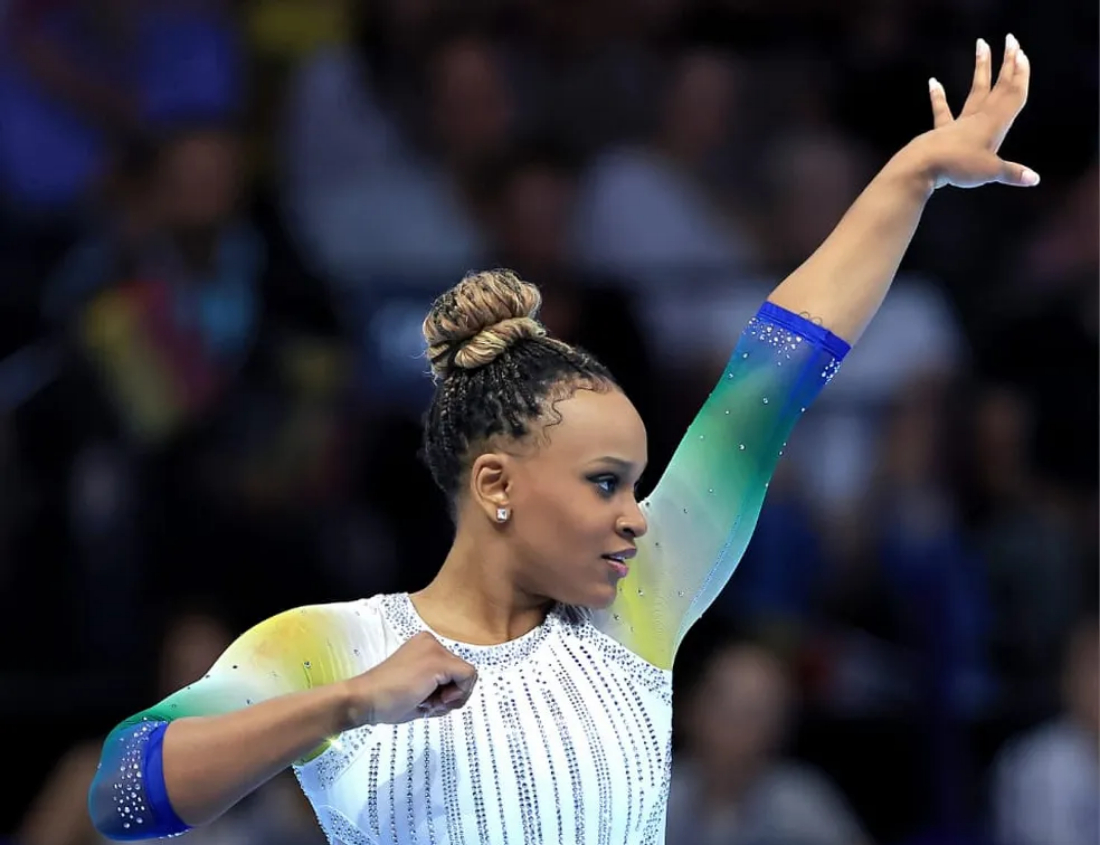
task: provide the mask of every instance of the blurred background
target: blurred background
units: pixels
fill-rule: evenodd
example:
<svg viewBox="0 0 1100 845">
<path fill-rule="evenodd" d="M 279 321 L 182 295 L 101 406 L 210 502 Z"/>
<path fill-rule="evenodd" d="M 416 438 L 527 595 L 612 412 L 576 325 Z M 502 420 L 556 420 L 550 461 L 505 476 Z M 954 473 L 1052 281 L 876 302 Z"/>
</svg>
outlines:
<svg viewBox="0 0 1100 845">
<path fill-rule="evenodd" d="M 543 288 L 546 324 L 609 363 L 650 424 L 652 484 L 761 299 L 825 237 L 871 175 L 902 145 L 931 126 L 926 79 L 942 80 L 956 109 L 968 90 L 976 37 L 988 38 L 999 61 L 1006 31 L 1019 36 L 1035 67 L 1031 98 L 1003 152 L 1042 173 L 1041 188 L 938 192 L 882 312 L 790 442 L 746 559 L 682 650 L 677 677 L 677 758 L 669 824 L 669 845 L 822 845 L 877 842 L 1096 845 L 1100 836 L 1097 697 L 1098 323 L 1097 4 L 1083 0 L 231 0 L 0 0 L 0 635 L 0 704 L 10 782 L 0 799 L 0 835 L 14 845 L 94 845 L 84 800 L 103 736 L 118 720 L 198 676 L 239 631 L 285 607 L 422 587 L 444 557 L 451 535 L 443 506 L 418 458 L 419 418 L 430 392 L 418 327 L 431 299 L 471 269 L 508 265 Z M 308 809 L 284 776 L 192 842 L 221 845 L 318 842 Z"/>
</svg>

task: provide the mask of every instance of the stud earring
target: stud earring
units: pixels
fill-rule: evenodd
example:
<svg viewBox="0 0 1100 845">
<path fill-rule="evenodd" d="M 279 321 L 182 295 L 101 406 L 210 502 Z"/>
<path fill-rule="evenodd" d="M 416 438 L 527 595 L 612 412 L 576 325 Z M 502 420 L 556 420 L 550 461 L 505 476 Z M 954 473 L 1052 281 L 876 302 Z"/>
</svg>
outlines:
<svg viewBox="0 0 1100 845">
<path fill-rule="evenodd" d="M 496 518 L 499 523 L 503 523 L 507 522 L 510 516 L 509 509 L 504 507 L 498 507 L 496 513 Z"/>
</svg>

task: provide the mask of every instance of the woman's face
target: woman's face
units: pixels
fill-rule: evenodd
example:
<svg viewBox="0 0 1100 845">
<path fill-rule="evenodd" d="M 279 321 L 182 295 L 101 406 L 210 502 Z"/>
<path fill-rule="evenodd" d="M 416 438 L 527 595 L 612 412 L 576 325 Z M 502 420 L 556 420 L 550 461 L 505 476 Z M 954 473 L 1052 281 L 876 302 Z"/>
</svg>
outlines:
<svg viewBox="0 0 1100 845">
<path fill-rule="evenodd" d="M 500 469 L 499 494 L 506 498 L 511 518 L 501 529 L 514 550 L 515 583 L 527 593 L 578 606 L 601 608 L 610 605 L 616 596 L 617 586 L 629 567 L 636 538 L 645 533 L 646 523 L 635 497 L 635 489 L 647 460 L 647 436 L 643 422 L 629 399 L 619 389 L 580 389 L 552 404 L 528 442 L 512 445 L 495 453 Z M 480 471 L 498 464 L 480 459 L 473 465 L 475 485 Z M 619 562 L 608 558 L 621 554 Z"/>
</svg>

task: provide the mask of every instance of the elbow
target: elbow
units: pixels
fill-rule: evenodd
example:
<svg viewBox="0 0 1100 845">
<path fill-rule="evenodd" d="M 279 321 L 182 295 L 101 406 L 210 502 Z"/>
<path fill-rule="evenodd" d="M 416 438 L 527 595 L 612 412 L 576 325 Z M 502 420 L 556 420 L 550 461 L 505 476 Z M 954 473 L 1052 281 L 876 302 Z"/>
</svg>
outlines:
<svg viewBox="0 0 1100 845">
<path fill-rule="evenodd" d="M 186 832 L 189 828 L 177 815 L 169 802 L 164 782 L 162 752 L 163 735 L 169 723 L 163 722 L 142 722 L 115 732 L 107 739 L 97 772 L 89 790 L 88 809 L 93 826 L 100 835 L 110 840 L 123 842 L 149 840 L 173 836 Z"/>
<path fill-rule="evenodd" d="M 88 810 L 94 828 L 101 836 L 114 841 L 136 841 L 157 837 L 152 825 L 147 828 L 141 812 L 140 795 L 136 790 L 128 790 L 121 776 L 106 776 L 105 762 L 101 761 L 100 768 L 90 787 L 88 798 Z"/>
</svg>

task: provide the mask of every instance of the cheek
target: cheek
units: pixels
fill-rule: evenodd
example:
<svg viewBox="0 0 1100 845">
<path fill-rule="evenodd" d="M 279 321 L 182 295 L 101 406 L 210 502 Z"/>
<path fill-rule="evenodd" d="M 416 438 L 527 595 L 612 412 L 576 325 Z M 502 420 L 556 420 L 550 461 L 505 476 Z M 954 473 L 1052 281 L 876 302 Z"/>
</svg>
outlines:
<svg viewBox="0 0 1100 845">
<path fill-rule="evenodd" d="M 559 564 L 577 560 L 599 545 L 605 539 L 607 521 L 602 512 L 602 502 L 596 497 L 584 494 L 588 491 L 571 488 L 560 490 L 560 495 L 540 497 L 539 501 L 526 505 L 522 531 L 534 553 L 541 557 L 548 558 Z"/>
</svg>

